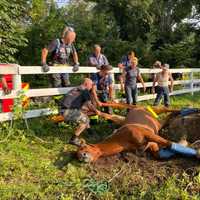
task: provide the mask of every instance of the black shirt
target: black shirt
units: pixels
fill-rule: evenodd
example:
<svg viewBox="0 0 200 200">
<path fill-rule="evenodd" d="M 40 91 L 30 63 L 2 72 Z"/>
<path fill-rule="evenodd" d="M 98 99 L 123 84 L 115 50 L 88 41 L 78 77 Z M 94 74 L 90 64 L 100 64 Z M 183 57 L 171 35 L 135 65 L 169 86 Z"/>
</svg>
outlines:
<svg viewBox="0 0 200 200">
<path fill-rule="evenodd" d="M 90 97 L 90 93 L 87 89 L 83 89 L 80 87 L 76 87 L 78 88 L 75 88 L 69 91 L 65 96 L 61 104 L 62 109 L 81 109 L 81 108 L 85 102 L 89 101 L 91 99 Z"/>
<path fill-rule="evenodd" d="M 76 50 L 73 44 L 68 44 L 70 45 L 63 43 L 61 39 L 56 39 L 54 40 L 49 44 L 47 48 L 50 53 L 52 53 L 51 58 L 53 62 L 53 63 L 60 64 L 69 64 L 69 61 L 70 55 L 74 54 L 76 51 Z"/>
</svg>

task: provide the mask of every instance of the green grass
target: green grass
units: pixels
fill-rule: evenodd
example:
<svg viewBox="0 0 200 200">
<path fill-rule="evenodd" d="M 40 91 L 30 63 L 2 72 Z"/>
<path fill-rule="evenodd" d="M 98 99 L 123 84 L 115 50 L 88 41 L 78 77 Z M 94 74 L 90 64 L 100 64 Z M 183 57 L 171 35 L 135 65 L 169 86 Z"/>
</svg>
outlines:
<svg viewBox="0 0 200 200">
<path fill-rule="evenodd" d="M 181 199 L 185 200 L 194 199 L 200 199 L 200 171 L 199 162 L 194 160 L 179 158 L 167 161 L 157 161 L 148 155 L 142 157 L 131 153 L 126 155 L 128 162 L 117 155 L 104 159 L 100 159 L 96 164 L 88 164 L 80 163 L 76 158 L 74 154 L 76 150 L 75 146 L 68 145 L 67 142 L 73 133 L 74 128 L 63 123 L 58 125 L 54 124 L 46 118 L 30 119 L 28 121 L 30 128 L 28 131 L 23 121 L 14 124 L 14 128 L 10 128 L 10 123 L 1 124 L 0 131 L 0 199 L 19 200 L 23 199 L 32 200 L 47 200 L 98 199 L 125 199 L 143 199 L 148 200 L 159 199 L 172 200 Z M 83 136 L 87 141 L 92 142 L 100 141 L 112 132 L 115 126 L 102 120 L 99 124 L 92 126 L 92 133 L 86 132 Z M 200 92 L 193 96 L 189 95 L 179 96 L 171 98 L 173 107 L 200 107 Z M 142 103 L 144 104 L 151 103 L 151 101 Z"/>
</svg>

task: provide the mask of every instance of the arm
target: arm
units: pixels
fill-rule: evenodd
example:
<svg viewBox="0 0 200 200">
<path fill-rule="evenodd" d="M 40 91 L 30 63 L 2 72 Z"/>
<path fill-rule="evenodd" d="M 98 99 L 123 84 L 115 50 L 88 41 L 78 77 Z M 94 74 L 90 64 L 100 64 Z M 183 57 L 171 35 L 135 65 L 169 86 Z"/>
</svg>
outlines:
<svg viewBox="0 0 200 200">
<path fill-rule="evenodd" d="M 73 60 L 75 64 L 79 64 L 79 61 L 77 52 L 75 51 L 73 54 Z"/>
<path fill-rule="evenodd" d="M 92 90 L 92 95 L 94 98 L 95 103 L 96 102 L 98 106 L 101 106 L 101 102 L 99 100 L 96 92 L 97 90 L 96 85 L 93 85 Z"/>
<path fill-rule="evenodd" d="M 152 89 L 152 92 L 154 95 L 155 91 L 155 85 L 158 80 L 158 79 L 157 75 L 154 75 L 154 77 Z"/>
<path fill-rule="evenodd" d="M 174 91 L 173 90 L 173 86 L 174 84 L 173 85 L 173 81 L 174 83 L 173 78 L 171 73 L 169 73 L 170 87 L 170 92 Z"/>
<path fill-rule="evenodd" d="M 113 100 L 113 84 L 109 85 L 109 97 L 112 102 Z"/>
<path fill-rule="evenodd" d="M 48 49 L 47 48 L 43 48 L 42 50 L 41 61 L 42 64 L 46 64 L 46 62 L 48 54 Z"/>
<path fill-rule="evenodd" d="M 2 88 L 5 94 L 9 94 L 10 92 L 8 88 L 8 86 L 5 78 L 2 77 L 1 79 L 2 81 Z"/>
<path fill-rule="evenodd" d="M 89 58 L 89 65 L 92 66 L 96 67 L 97 65 L 96 61 L 95 60 L 91 55 Z"/>
<path fill-rule="evenodd" d="M 141 83 L 144 89 L 144 93 L 146 90 L 146 88 L 142 77 L 140 73 L 138 76 L 138 79 Z"/>
<path fill-rule="evenodd" d="M 107 57 L 104 55 L 103 54 L 104 59 L 104 63 L 105 65 L 109 65 L 109 63 Z"/>
</svg>

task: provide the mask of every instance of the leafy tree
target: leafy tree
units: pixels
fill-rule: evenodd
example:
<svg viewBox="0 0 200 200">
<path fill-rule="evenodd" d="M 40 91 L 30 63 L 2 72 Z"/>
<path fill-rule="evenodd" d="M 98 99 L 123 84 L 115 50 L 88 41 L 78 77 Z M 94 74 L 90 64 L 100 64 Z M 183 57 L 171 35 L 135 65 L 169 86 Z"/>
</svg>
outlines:
<svg viewBox="0 0 200 200">
<path fill-rule="evenodd" d="M 0 53 L 0 62 L 8 63 L 9 62 L 16 62 L 15 55 L 19 50 L 19 47 L 21 47 L 25 46 L 27 41 L 24 35 L 25 30 L 23 26 L 24 26 L 24 24 L 27 19 L 27 10 L 29 7 L 28 1 L 26 0 L 13 0 L 12 3 L 8 0 L 1 0 L 0 3 L 0 46 L 1 44 Z"/>
</svg>

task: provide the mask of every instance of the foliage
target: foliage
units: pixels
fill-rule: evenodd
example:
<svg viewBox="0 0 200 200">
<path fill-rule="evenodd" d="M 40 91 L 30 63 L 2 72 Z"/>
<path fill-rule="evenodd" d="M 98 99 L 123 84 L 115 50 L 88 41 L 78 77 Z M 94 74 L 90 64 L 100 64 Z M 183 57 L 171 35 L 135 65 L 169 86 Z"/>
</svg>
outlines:
<svg viewBox="0 0 200 200">
<path fill-rule="evenodd" d="M 15 62 L 18 60 L 16 60 L 14 55 L 18 52 L 20 47 L 24 47 L 25 46 L 27 41 L 24 35 L 25 31 L 25 28 L 24 28 L 27 16 L 28 2 L 27 0 L 13 0 L 12 3 L 8 0 L 1 0 L 0 3 L 0 46 L 1 44 L 0 53 L 0 62 L 7 63 L 11 62 Z"/>
</svg>

